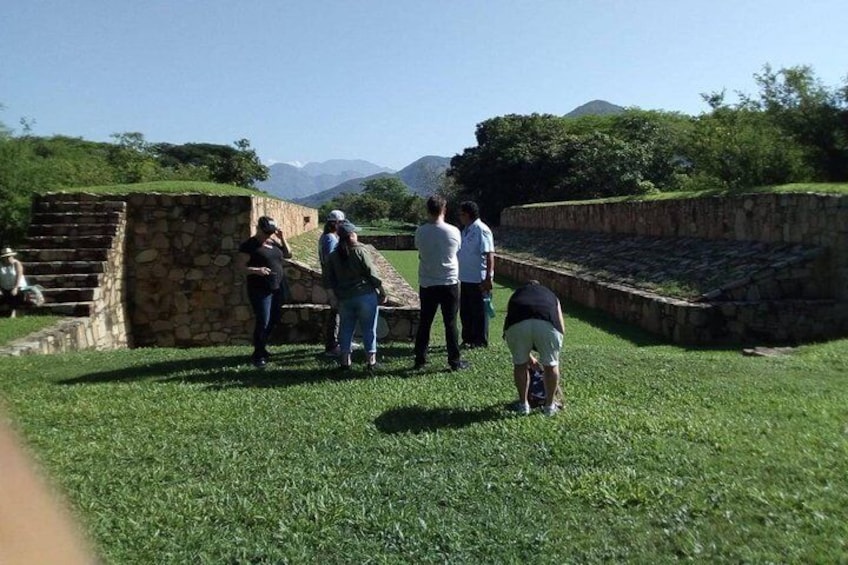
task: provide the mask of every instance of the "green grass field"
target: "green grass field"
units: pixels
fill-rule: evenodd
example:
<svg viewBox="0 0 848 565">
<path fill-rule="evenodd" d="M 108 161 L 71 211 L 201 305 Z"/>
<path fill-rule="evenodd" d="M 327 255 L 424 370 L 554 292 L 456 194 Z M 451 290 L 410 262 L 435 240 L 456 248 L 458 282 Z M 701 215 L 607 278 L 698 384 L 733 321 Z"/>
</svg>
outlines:
<svg viewBox="0 0 848 565">
<path fill-rule="evenodd" d="M 249 348 L 147 349 L 4 359 L 0 367 L 0 397 L 37 458 L 65 493 L 107 563 L 397 563 L 420 562 L 516 563 L 607 562 L 846 562 L 848 550 L 848 339 L 804 346 L 788 357 L 749 358 L 732 349 L 688 349 L 665 344 L 642 332 L 585 309 L 569 306 L 562 364 L 567 409 L 555 417 L 514 415 L 505 408 L 514 398 L 509 355 L 499 335 L 512 282 L 499 279 L 494 294 L 498 314 L 493 323 L 490 349 L 470 351 L 471 371 L 447 373 L 442 331 L 434 331 L 432 362 L 424 370 L 412 371 L 412 344 L 398 343 L 380 347 L 382 371 L 371 379 L 361 368 L 340 375 L 315 346 L 276 347 L 274 361 L 264 372 L 246 364 Z M 384 255 L 415 285 L 415 252 L 388 252 Z"/>
<path fill-rule="evenodd" d="M 15 340 L 26 336 L 38 330 L 52 326 L 62 318 L 52 316 L 28 315 L 14 318 L 0 318 L 0 346 L 5 345 Z"/>
</svg>

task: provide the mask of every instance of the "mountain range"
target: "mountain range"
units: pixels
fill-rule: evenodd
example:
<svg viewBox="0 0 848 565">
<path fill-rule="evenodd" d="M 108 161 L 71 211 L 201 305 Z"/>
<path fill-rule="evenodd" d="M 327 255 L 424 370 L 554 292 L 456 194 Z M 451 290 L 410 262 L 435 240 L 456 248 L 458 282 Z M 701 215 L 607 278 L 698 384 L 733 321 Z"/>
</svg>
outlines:
<svg viewBox="0 0 848 565">
<path fill-rule="evenodd" d="M 393 173 L 393 170 L 364 160 L 354 160 L 334 159 L 319 163 L 312 162 L 300 167 L 285 163 L 275 163 L 269 167 L 269 178 L 265 181 L 257 183 L 258 188 L 285 200 L 292 200 L 321 192 L 352 179 L 364 177 L 380 173 Z"/>
<path fill-rule="evenodd" d="M 321 192 L 304 197 L 295 199 L 295 202 L 307 206 L 316 207 L 345 192 L 354 193 L 362 191 L 362 183 L 368 180 L 383 177 L 396 177 L 409 187 L 410 191 L 421 196 L 428 196 L 434 193 L 441 183 L 442 178 L 450 163 L 450 158 L 437 156 L 426 156 L 419 159 L 395 173 L 382 172 L 358 178 L 354 178 Z"/>
<path fill-rule="evenodd" d="M 440 185 L 450 162 L 450 157 L 424 156 L 398 171 L 363 160 L 353 160 L 335 159 L 318 163 L 311 162 L 301 167 L 285 163 L 276 163 L 269 166 L 269 179 L 256 184 L 258 188 L 282 199 L 292 201 L 306 206 L 317 207 L 345 192 L 352 193 L 361 192 L 363 181 L 383 177 L 396 177 L 406 184 L 413 193 L 423 196 L 433 194 Z M 578 117 L 586 115 L 603 115 L 623 113 L 626 108 L 601 100 L 593 100 L 572 110 L 564 117 Z"/>
</svg>

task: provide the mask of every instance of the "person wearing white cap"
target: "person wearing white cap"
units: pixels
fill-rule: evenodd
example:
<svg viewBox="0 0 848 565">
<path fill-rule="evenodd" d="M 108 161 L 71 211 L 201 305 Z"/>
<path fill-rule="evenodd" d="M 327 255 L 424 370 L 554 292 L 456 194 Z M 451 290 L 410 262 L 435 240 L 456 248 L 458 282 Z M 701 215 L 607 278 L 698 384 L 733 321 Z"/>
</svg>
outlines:
<svg viewBox="0 0 848 565">
<path fill-rule="evenodd" d="M 15 258 L 16 254 L 10 247 L 4 247 L 0 253 L 0 292 L 2 292 L 2 304 L 6 304 L 10 307 L 9 316 L 15 318 L 15 308 L 23 304 L 24 300 L 23 289 L 28 286 L 24 274 L 23 264 Z"/>
<path fill-rule="evenodd" d="M 326 262 L 330 255 L 336 248 L 339 241 L 337 226 L 346 219 L 344 212 L 340 210 L 334 209 L 327 216 L 323 232 L 319 240 L 318 247 L 319 261 L 323 273 L 326 269 Z M 324 327 L 325 355 L 330 356 L 337 356 L 341 353 L 338 340 L 339 322 L 339 316 L 337 298 L 332 294 L 332 290 L 328 289 L 330 295 L 329 300 L 331 308 Z"/>
</svg>

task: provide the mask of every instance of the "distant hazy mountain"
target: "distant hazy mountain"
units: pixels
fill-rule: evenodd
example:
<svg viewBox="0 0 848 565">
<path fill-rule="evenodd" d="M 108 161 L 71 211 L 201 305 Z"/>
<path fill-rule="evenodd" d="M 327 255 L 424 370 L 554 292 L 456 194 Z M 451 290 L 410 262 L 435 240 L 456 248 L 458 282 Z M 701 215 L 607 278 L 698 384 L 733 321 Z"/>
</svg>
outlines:
<svg viewBox="0 0 848 565">
<path fill-rule="evenodd" d="M 436 156 L 427 156 L 419 159 L 395 173 L 389 173 L 383 172 L 363 177 L 348 180 L 329 189 L 311 195 L 296 199 L 295 202 L 306 206 L 317 207 L 343 193 L 357 193 L 363 191 L 362 183 L 371 179 L 385 177 L 397 177 L 408 186 L 413 193 L 423 196 L 427 196 L 435 192 L 440 184 L 441 179 L 449 165 L 451 158 Z"/>
<path fill-rule="evenodd" d="M 618 114 L 624 112 L 626 108 L 601 100 L 593 100 L 576 108 L 564 116 L 567 117 L 578 117 L 586 115 L 597 115 Z"/>
<path fill-rule="evenodd" d="M 284 163 L 277 163 L 269 167 L 269 176 L 268 180 L 257 183 L 257 187 L 277 197 L 288 200 L 292 200 L 326 190 L 350 179 L 363 177 L 382 172 L 390 172 L 394 170 L 362 160 L 349 160 L 336 159 L 318 163 L 308 163 L 302 167 L 298 167 Z"/>
</svg>

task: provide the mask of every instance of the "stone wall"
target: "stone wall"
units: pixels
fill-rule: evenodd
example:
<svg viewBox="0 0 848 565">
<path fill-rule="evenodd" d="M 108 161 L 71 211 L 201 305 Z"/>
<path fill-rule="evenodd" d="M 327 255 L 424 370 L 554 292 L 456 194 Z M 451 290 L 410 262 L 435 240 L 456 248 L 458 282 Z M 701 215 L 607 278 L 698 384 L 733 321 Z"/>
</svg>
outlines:
<svg viewBox="0 0 848 565">
<path fill-rule="evenodd" d="M 127 277 L 128 312 L 135 346 L 186 346 L 246 343 L 252 331 L 253 317 L 245 289 L 244 256 L 238 252 L 239 244 L 252 234 L 258 218 L 263 215 L 274 217 L 288 238 L 313 228 L 317 223 L 317 210 L 270 198 L 237 196 L 138 194 L 128 196 Z"/>
<path fill-rule="evenodd" d="M 536 205 L 509 208 L 501 214 L 502 225 L 511 228 L 529 229 L 540 228 L 674 238 L 695 238 L 810 245 L 824 250 L 809 262 L 789 265 L 760 273 L 756 278 L 702 297 L 696 302 L 671 299 L 635 289 L 503 256 L 498 256 L 498 273 L 522 281 L 534 278 L 551 287 L 562 297 L 605 311 L 618 318 L 680 343 L 699 344 L 750 342 L 797 342 L 837 337 L 848 334 L 848 198 L 832 195 L 810 194 L 758 194 L 735 197 L 596 204 Z M 809 288 L 804 279 L 815 277 L 815 300 L 800 291 L 797 297 L 785 297 L 794 288 Z"/>
<path fill-rule="evenodd" d="M 414 235 L 404 234 L 397 234 L 395 235 L 364 235 L 359 237 L 359 241 L 364 244 L 369 244 L 379 249 L 386 250 L 411 250 L 415 249 L 414 239 Z"/>
<path fill-rule="evenodd" d="M 755 194 L 729 197 L 696 198 L 638 202 L 596 203 L 561 205 L 529 205 L 505 209 L 500 217 L 502 225 L 529 229 L 542 228 L 669 237 L 687 237 L 780 243 L 801 243 L 824 247 L 829 249 L 831 293 L 840 300 L 848 300 L 848 197 L 822 194 L 787 193 L 783 194 Z"/>
<path fill-rule="evenodd" d="M 95 291 L 91 314 L 89 319 L 90 327 L 84 334 L 92 336 L 92 347 L 99 349 L 115 349 L 133 346 L 132 335 L 127 314 L 127 309 L 125 281 L 127 216 L 125 208 L 120 213 L 117 227 L 111 245 L 107 251 L 103 272 L 99 277 L 100 285 Z"/>
<path fill-rule="evenodd" d="M 632 324 L 677 343 L 702 345 L 758 342 L 797 342 L 830 338 L 848 333 L 848 303 L 838 303 L 833 300 L 771 300 L 724 302 L 691 302 L 665 297 L 624 286 L 599 281 L 593 278 L 498 255 L 497 260 L 498 274 L 519 281 L 535 279 L 552 290 L 561 298 L 608 312 L 616 318 Z"/>
</svg>

